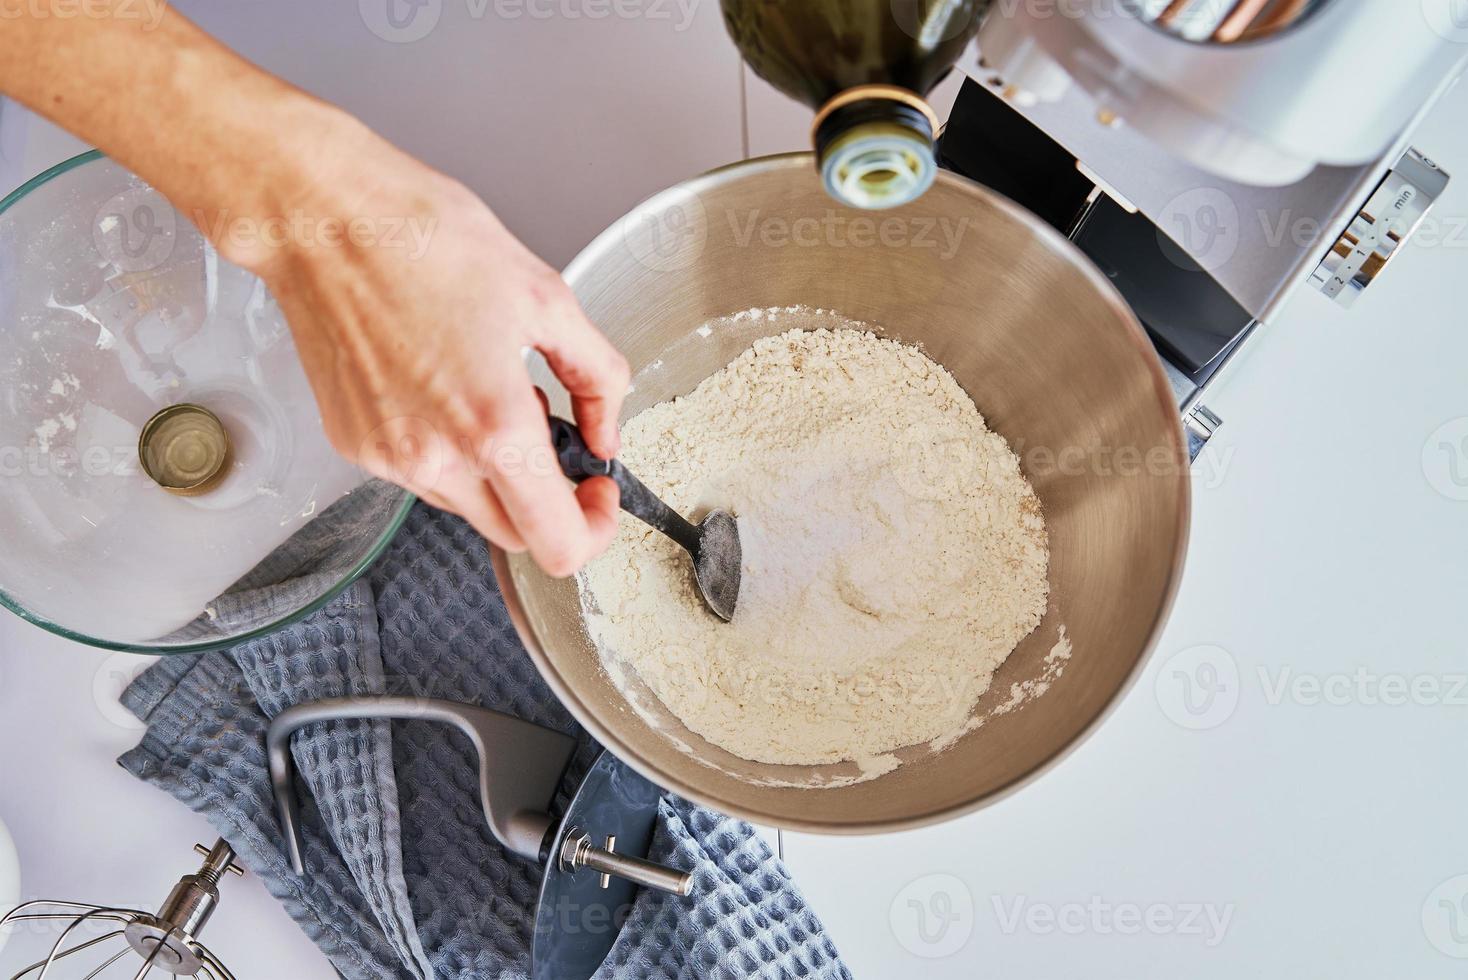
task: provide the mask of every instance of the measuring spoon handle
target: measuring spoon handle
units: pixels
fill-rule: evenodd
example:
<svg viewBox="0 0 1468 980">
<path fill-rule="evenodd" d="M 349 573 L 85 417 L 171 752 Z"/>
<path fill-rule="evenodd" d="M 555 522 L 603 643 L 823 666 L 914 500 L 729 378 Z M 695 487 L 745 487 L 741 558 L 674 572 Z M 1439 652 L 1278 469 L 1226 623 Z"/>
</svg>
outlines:
<svg viewBox="0 0 1468 980">
<path fill-rule="evenodd" d="M 691 553 L 696 553 L 699 546 L 699 531 L 659 498 L 617 460 L 606 460 L 594 455 L 586 444 L 578 428 L 573 423 L 552 415 L 548 418 L 552 444 L 563 473 L 572 480 L 579 483 L 592 477 L 603 476 L 611 478 L 619 487 L 621 508 L 676 541 Z"/>
</svg>

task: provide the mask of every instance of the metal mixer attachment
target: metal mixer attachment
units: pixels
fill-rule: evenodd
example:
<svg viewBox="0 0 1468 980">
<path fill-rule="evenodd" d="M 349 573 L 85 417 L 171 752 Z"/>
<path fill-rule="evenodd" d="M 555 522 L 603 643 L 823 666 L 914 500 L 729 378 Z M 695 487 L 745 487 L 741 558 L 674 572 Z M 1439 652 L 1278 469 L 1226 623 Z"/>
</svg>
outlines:
<svg viewBox="0 0 1468 980">
<path fill-rule="evenodd" d="M 75 975 L 89 979 L 133 974 L 134 980 L 142 980 L 155 970 L 179 976 L 194 976 L 212 980 L 233 980 L 233 973 L 197 938 L 219 903 L 218 883 L 225 873 L 244 874 L 234 862 L 235 851 L 221 838 L 210 849 L 196 844 L 196 849 L 206 860 L 197 872 L 182 877 L 156 914 L 137 909 L 45 900 L 24 903 L 0 918 L 0 929 L 24 922 L 66 923 L 46 957 L 21 969 L 10 980 L 40 980 L 70 969 L 88 950 L 106 954 L 108 945 L 124 944 L 83 975 L 79 966 Z M 101 925 L 109 928 L 102 935 L 68 944 L 86 928 Z"/>
<path fill-rule="evenodd" d="M 693 876 L 646 860 L 663 791 L 604 751 L 577 788 L 563 818 L 555 821 L 548 811 L 577 745 L 572 737 L 500 712 L 454 702 L 410 697 L 382 697 L 326 699 L 289 708 L 274 718 L 267 732 L 267 754 L 279 818 L 295 872 L 304 874 L 299 807 L 295 792 L 290 737 L 298 728 L 321 721 L 378 719 L 424 720 L 450 724 L 469 737 L 479 758 L 481 803 L 489 829 L 506 849 L 525 859 L 545 866 L 536 918 L 532 972 L 535 980 L 588 978 L 609 952 L 640 885 L 679 896 L 691 893 Z"/>
</svg>

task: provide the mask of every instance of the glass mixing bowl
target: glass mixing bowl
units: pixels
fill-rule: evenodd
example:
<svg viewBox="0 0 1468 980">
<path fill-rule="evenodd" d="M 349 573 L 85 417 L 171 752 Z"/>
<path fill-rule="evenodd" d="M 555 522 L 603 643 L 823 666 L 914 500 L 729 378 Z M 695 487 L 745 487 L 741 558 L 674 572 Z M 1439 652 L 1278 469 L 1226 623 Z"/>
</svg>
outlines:
<svg viewBox="0 0 1468 980">
<path fill-rule="evenodd" d="M 281 310 L 258 277 L 223 260 L 189 220 L 139 178 L 96 151 L 54 166 L 0 201 L 0 603 L 42 628 L 93 646 L 147 653 L 193 652 L 227 646 L 271 631 L 321 608 L 383 552 L 414 503 L 411 494 L 363 472 L 333 452 Z"/>
</svg>

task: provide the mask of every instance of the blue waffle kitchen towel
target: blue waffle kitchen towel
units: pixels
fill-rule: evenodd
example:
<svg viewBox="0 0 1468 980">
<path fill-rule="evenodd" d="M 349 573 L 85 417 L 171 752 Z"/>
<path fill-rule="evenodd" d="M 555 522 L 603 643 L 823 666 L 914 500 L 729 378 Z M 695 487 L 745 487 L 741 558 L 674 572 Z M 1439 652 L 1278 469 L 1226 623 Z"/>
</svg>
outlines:
<svg viewBox="0 0 1468 980">
<path fill-rule="evenodd" d="M 292 749 L 311 798 L 304 801 L 306 877 L 295 876 L 286 859 L 269 786 L 263 741 L 268 719 L 294 703 L 357 694 L 413 694 L 481 705 L 577 735 L 581 743 L 558 806 L 598 752 L 542 682 L 508 621 L 481 538 L 462 521 L 419 505 L 380 562 L 339 598 L 304 622 L 226 652 L 163 659 L 126 691 L 123 702 L 149 726 L 140 744 L 118 760 L 125 768 L 204 814 L 348 980 L 527 977 L 540 868 L 506 852 L 490 834 L 479 805 L 475 750 L 456 730 L 427 722 L 352 721 L 313 726 L 298 733 Z M 652 857 L 695 874 L 695 894 L 683 899 L 645 890 L 598 977 L 682 980 L 851 976 L 782 865 L 750 826 L 670 797 L 664 801 Z"/>
</svg>

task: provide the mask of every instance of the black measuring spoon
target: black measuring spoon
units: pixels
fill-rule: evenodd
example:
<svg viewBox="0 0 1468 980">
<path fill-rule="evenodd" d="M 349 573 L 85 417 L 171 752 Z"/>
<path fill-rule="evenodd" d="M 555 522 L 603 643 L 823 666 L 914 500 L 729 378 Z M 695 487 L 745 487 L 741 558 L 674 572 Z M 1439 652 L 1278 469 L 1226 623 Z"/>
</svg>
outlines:
<svg viewBox="0 0 1468 980">
<path fill-rule="evenodd" d="M 551 415 L 549 422 L 553 446 L 563 473 L 576 482 L 598 476 L 611 477 L 619 486 L 621 508 L 674 540 L 690 554 L 699 591 L 711 611 L 725 621 L 732 620 L 740 589 L 742 568 L 742 552 L 736 519 L 724 510 L 711 511 L 697 526 L 686 520 L 655 495 L 618 460 L 604 460 L 592 454 L 577 427 L 563 419 Z"/>
</svg>

